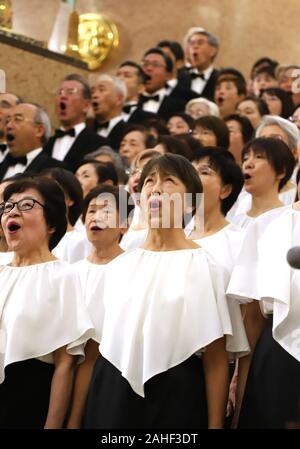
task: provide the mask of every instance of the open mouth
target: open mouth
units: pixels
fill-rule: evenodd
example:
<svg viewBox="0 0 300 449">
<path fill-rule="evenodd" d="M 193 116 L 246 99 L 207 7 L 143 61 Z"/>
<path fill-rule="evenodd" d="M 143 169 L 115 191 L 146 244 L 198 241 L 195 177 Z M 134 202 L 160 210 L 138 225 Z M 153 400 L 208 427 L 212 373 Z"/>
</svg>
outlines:
<svg viewBox="0 0 300 449">
<path fill-rule="evenodd" d="M 95 109 L 97 109 L 99 105 L 100 104 L 96 101 L 92 101 L 92 107 Z"/>
<path fill-rule="evenodd" d="M 101 231 L 104 229 L 98 226 L 99 225 L 94 225 L 89 229 L 92 231 Z"/>
<path fill-rule="evenodd" d="M 251 176 L 247 173 L 244 174 L 244 179 L 245 181 L 251 179 Z"/>
<path fill-rule="evenodd" d="M 7 132 L 6 137 L 8 143 L 12 142 L 15 138 L 15 136 L 9 133 L 8 134 Z"/>
<path fill-rule="evenodd" d="M 224 102 L 224 98 L 222 97 L 218 97 L 217 99 L 217 103 L 218 105 L 222 105 Z"/>
<path fill-rule="evenodd" d="M 161 206 L 161 202 L 159 198 L 152 198 L 150 201 L 150 208 L 151 212 L 155 212 L 155 213 L 159 212 Z"/>
<path fill-rule="evenodd" d="M 61 111 L 65 111 L 67 106 L 66 107 L 66 103 L 64 102 L 60 102 L 59 105 L 59 107 Z"/>
<path fill-rule="evenodd" d="M 22 227 L 17 223 L 15 222 L 9 222 L 7 228 L 10 234 L 15 233 Z"/>
</svg>

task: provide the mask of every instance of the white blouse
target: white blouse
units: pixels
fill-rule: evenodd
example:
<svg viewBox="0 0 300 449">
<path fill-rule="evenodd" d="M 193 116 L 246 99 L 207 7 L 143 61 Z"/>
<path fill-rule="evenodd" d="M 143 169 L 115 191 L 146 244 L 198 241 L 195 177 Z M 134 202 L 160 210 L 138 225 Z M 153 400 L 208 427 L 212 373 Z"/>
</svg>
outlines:
<svg viewBox="0 0 300 449">
<path fill-rule="evenodd" d="M 15 362 L 36 358 L 48 363 L 53 363 L 53 352 L 66 345 L 68 354 L 84 356 L 83 345 L 88 339 L 94 337 L 94 331 L 85 306 L 80 295 L 79 281 L 69 269 L 67 264 L 62 261 L 56 260 L 49 262 L 22 267 L 0 266 L 1 295 L 0 300 L 0 384 L 4 379 L 4 370 L 6 366 Z"/>
<path fill-rule="evenodd" d="M 230 352 L 242 354 L 248 353 L 249 347 L 245 332 L 241 332 L 237 335 L 233 334 L 233 327 L 243 328 L 242 320 L 233 326 L 226 298 L 223 280 L 216 266 L 209 262 L 202 248 L 161 252 L 150 251 L 139 248 L 120 255 L 106 266 L 102 287 L 95 298 L 99 305 L 99 293 L 102 299 L 104 308 L 103 325 L 99 331 L 100 345 L 100 353 L 116 367 L 128 381 L 137 394 L 144 396 L 144 384 L 152 377 L 181 363 L 193 354 L 204 351 L 206 346 L 225 335 L 226 339 L 226 349 Z"/>
<path fill-rule="evenodd" d="M 52 251 L 53 255 L 59 259 L 71 263 L 71 264 L 83 259 L 89 255 L 92 247 L 90 242 L 88 241 L 85 229 L 81 231 L 74 229 L 72 231 L 66 232 L 56 247 Z"/>
<path fill-rule="evenodd" d="M 14 255 L 14 253 L 12 252 L 0 252 L 0 265 L 5 265 L 11 263 L 13 259 Z"/>
<path fill-rule="evenodd" d="M 101 291 L 106 264 L 95 264 L 90 262 L 86 259 L 84 259 L 72 265 L 72 270 L 79 276 L 81 287 L 81 293 L 88 311 L 91 320 L 95 329 L 94 341 L 100 342 L 98 333 L 98 329 L 101 328 L 103 321 L 103 303 L 100 299 L 99 291 Z"/>
<path fill-rule="evenodd" d="M 249 216 L 246 212 L 235 216 L 230 219 L 231 222 L 244 229 L 245 229 L 255 220 L 259 217 L 253 217 Z M 285 208 L 291 206 L 283 206 L 281 207 L 277 207 L 268 211 L 267 211 L 259 216 L 263 215 L 265 216 L 265 220 L 273 220 L 283 212 L 284 212 Z"/>
<path fill-rule="evenodd" d="M 286 207 L 278 217 L 270 222 L 266 219 L 264 214 L 256 219 L 247 229 L 241 252 L 231 278 L 227 291 L 228 297 L 238 300 L 243 303 L 259 300 L 263 315 L 273 314 L 273 338 L 290 354 L 300 361 L 300 275 L 299 271 L 292 269 L 287 262 L 286 256 L 288 251 L 291 247 L 300 245 L 300 213 L 291 207 Z"/>
</svg>

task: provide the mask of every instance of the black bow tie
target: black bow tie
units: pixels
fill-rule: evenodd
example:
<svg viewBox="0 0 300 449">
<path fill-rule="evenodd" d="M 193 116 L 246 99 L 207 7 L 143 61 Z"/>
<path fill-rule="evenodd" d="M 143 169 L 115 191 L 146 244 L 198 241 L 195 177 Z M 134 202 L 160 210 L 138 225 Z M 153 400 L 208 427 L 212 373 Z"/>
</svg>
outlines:
<svg viewBox="0 0 300 449">
<path fill-rule="evenodd" d="M 61 138 L 67 135 L 72 136 L 70 137 L 75 137 L 75 129 L 73 128 L 71 128 L 67 130 L 57 129 L 55 131 L 54 137 L 57 138 Z"/>
<path fill-rule="evenodd" d="M 190 74 L 191 79 L 195 79 L 199 78 L 205 81 L 206 79 L 204 74 L 203 73 L 195 72 L 191 71 Z"/>
<path fill-rule="evenodd" d="M 107 129 L 109 126 L 110 121 L 106 121 L 108 122 L 98 123 L 97 121 L 96 126 L 96 130 Z"/>
<path fill-rule="evenodd" d="M 151 100 L 154 101 L 159 102 L 160 98 L 158 94 L 157 95 L 149 96 L 141 94 L 140 96 L 140 100 L 142 104 L 143 104 Z"/>
<path fill-rule="evenodd" d="M 137 107 L 137 103 L 134 103 L 126 105 L 123 107 L 123 112 L 129 114 L 130 114 L 130 113 L 132 109 Z"/>
<path fill-rule="evenodd" d="M 5 162 L 7 166 L 7 167 L 14 166 L 18 164 L 27 165 L 27 158 L 26 156 L 18 157 L 13 157 L 11 153 L 7 154 L 5 158 Z"/>
<path fill-rule="evenodd" d="M 4 153 L 6 151 L 7 147 L 7 145 L 5 144 L 0 144 L 0 152 Z"/>
</svg>

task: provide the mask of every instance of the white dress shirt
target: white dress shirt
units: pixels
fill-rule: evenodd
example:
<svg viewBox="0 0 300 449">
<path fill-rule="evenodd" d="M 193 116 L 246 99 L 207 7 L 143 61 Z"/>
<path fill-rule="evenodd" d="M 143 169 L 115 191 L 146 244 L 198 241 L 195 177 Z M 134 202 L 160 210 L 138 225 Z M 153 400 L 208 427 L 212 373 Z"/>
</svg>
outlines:
<svg viewBox="0 0 300 449">
<path fill-rule="evenodd" d="M 87 125 L 83 122 L 74 126 L 75 133 L 74 137 L 67 135 L 60 138 L 56 138 L 53 149 L 52 156 L 54 158 L 58 160 L 63 161 L 74 142 L 78 136 L 86 126 Z M 61 129 L 64 130 L 63 126 Z"/>
<path fill-rule="evenodd" d="M 164 98 L 171 93 L 172 89 L 172 87 L 168 85 L 168 87 L 164 87 L 155 92 L 150 94 L 146 92 L 143 93 L 143 96 L 147 96 L 151 97 L 157 95 L 159 96 L 159 101 L 150 100 L 143 103 L 142 108 L 143 110 L 148 112 L 157 113 L 159 109 Z"/>
<path fill-rule="evenodd" d="M 128 114 L 122 113 L 122 114 L 115 117 L 110 120 L 109 119 L 109 124 L 107 128 L 104 128 L 97 130 L 97 134 L 105 138 L 109 135 L 111 131 L 121 120 L 126 121 L 129 119 Z"/>
<path fill-rule="evenodd" d="M 207 83 L 207 82 L 211 75 L 214 69 L 213 66 L 211 66 L 204 71 L 200 72 L 204 75 L 205 79 L 199 78 L 192 79 L 191 84 L 191 90 L 199 94 L 201 94 L 203 91 Z M 190 71 L 190 73 L 199 73 L 199 71 L 195 68 L 194 70 Z"/>
<path fill-rule="evenodd" d="M 25 170 L 36 157 L 42 152 L 43 148 L 39 146 L 39 148 L 33 150 L 26 154 L 27 160 L 27 164 L 25 165 L 18 163 L 14 166 L 10 166 L 7 171 L 3 177 L 3 179 L 14 176 L 15 174 L 19 173 L 23 173 Z"/>
</svg>

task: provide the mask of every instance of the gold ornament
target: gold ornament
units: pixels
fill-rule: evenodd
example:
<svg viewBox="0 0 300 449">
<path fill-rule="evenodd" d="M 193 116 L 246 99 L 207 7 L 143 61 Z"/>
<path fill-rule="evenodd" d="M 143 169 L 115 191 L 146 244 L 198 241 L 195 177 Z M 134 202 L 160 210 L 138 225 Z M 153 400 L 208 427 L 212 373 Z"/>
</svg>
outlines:
<svg viewBox="0 0 300 449">
<path fill-rule="evenodd" d="M 79 16 L 78 39 L 78 51 L 81 59 L 87 63 L 90 70 L 95 70 L 100 67 L 102 62 L 106 59 L 113 49 L 118 47 L 119 43 L 119 36 L 117 28 L 113 22 L 99 14 L 91 13 L 86 14 L 82 14 Z"/>
<path fill-rule="evenodd" d="M 0 26 L 5 28 L 8 29 L 12 29 L 12 7 L 11 0 L 0 0 Z"/>
</svg>

